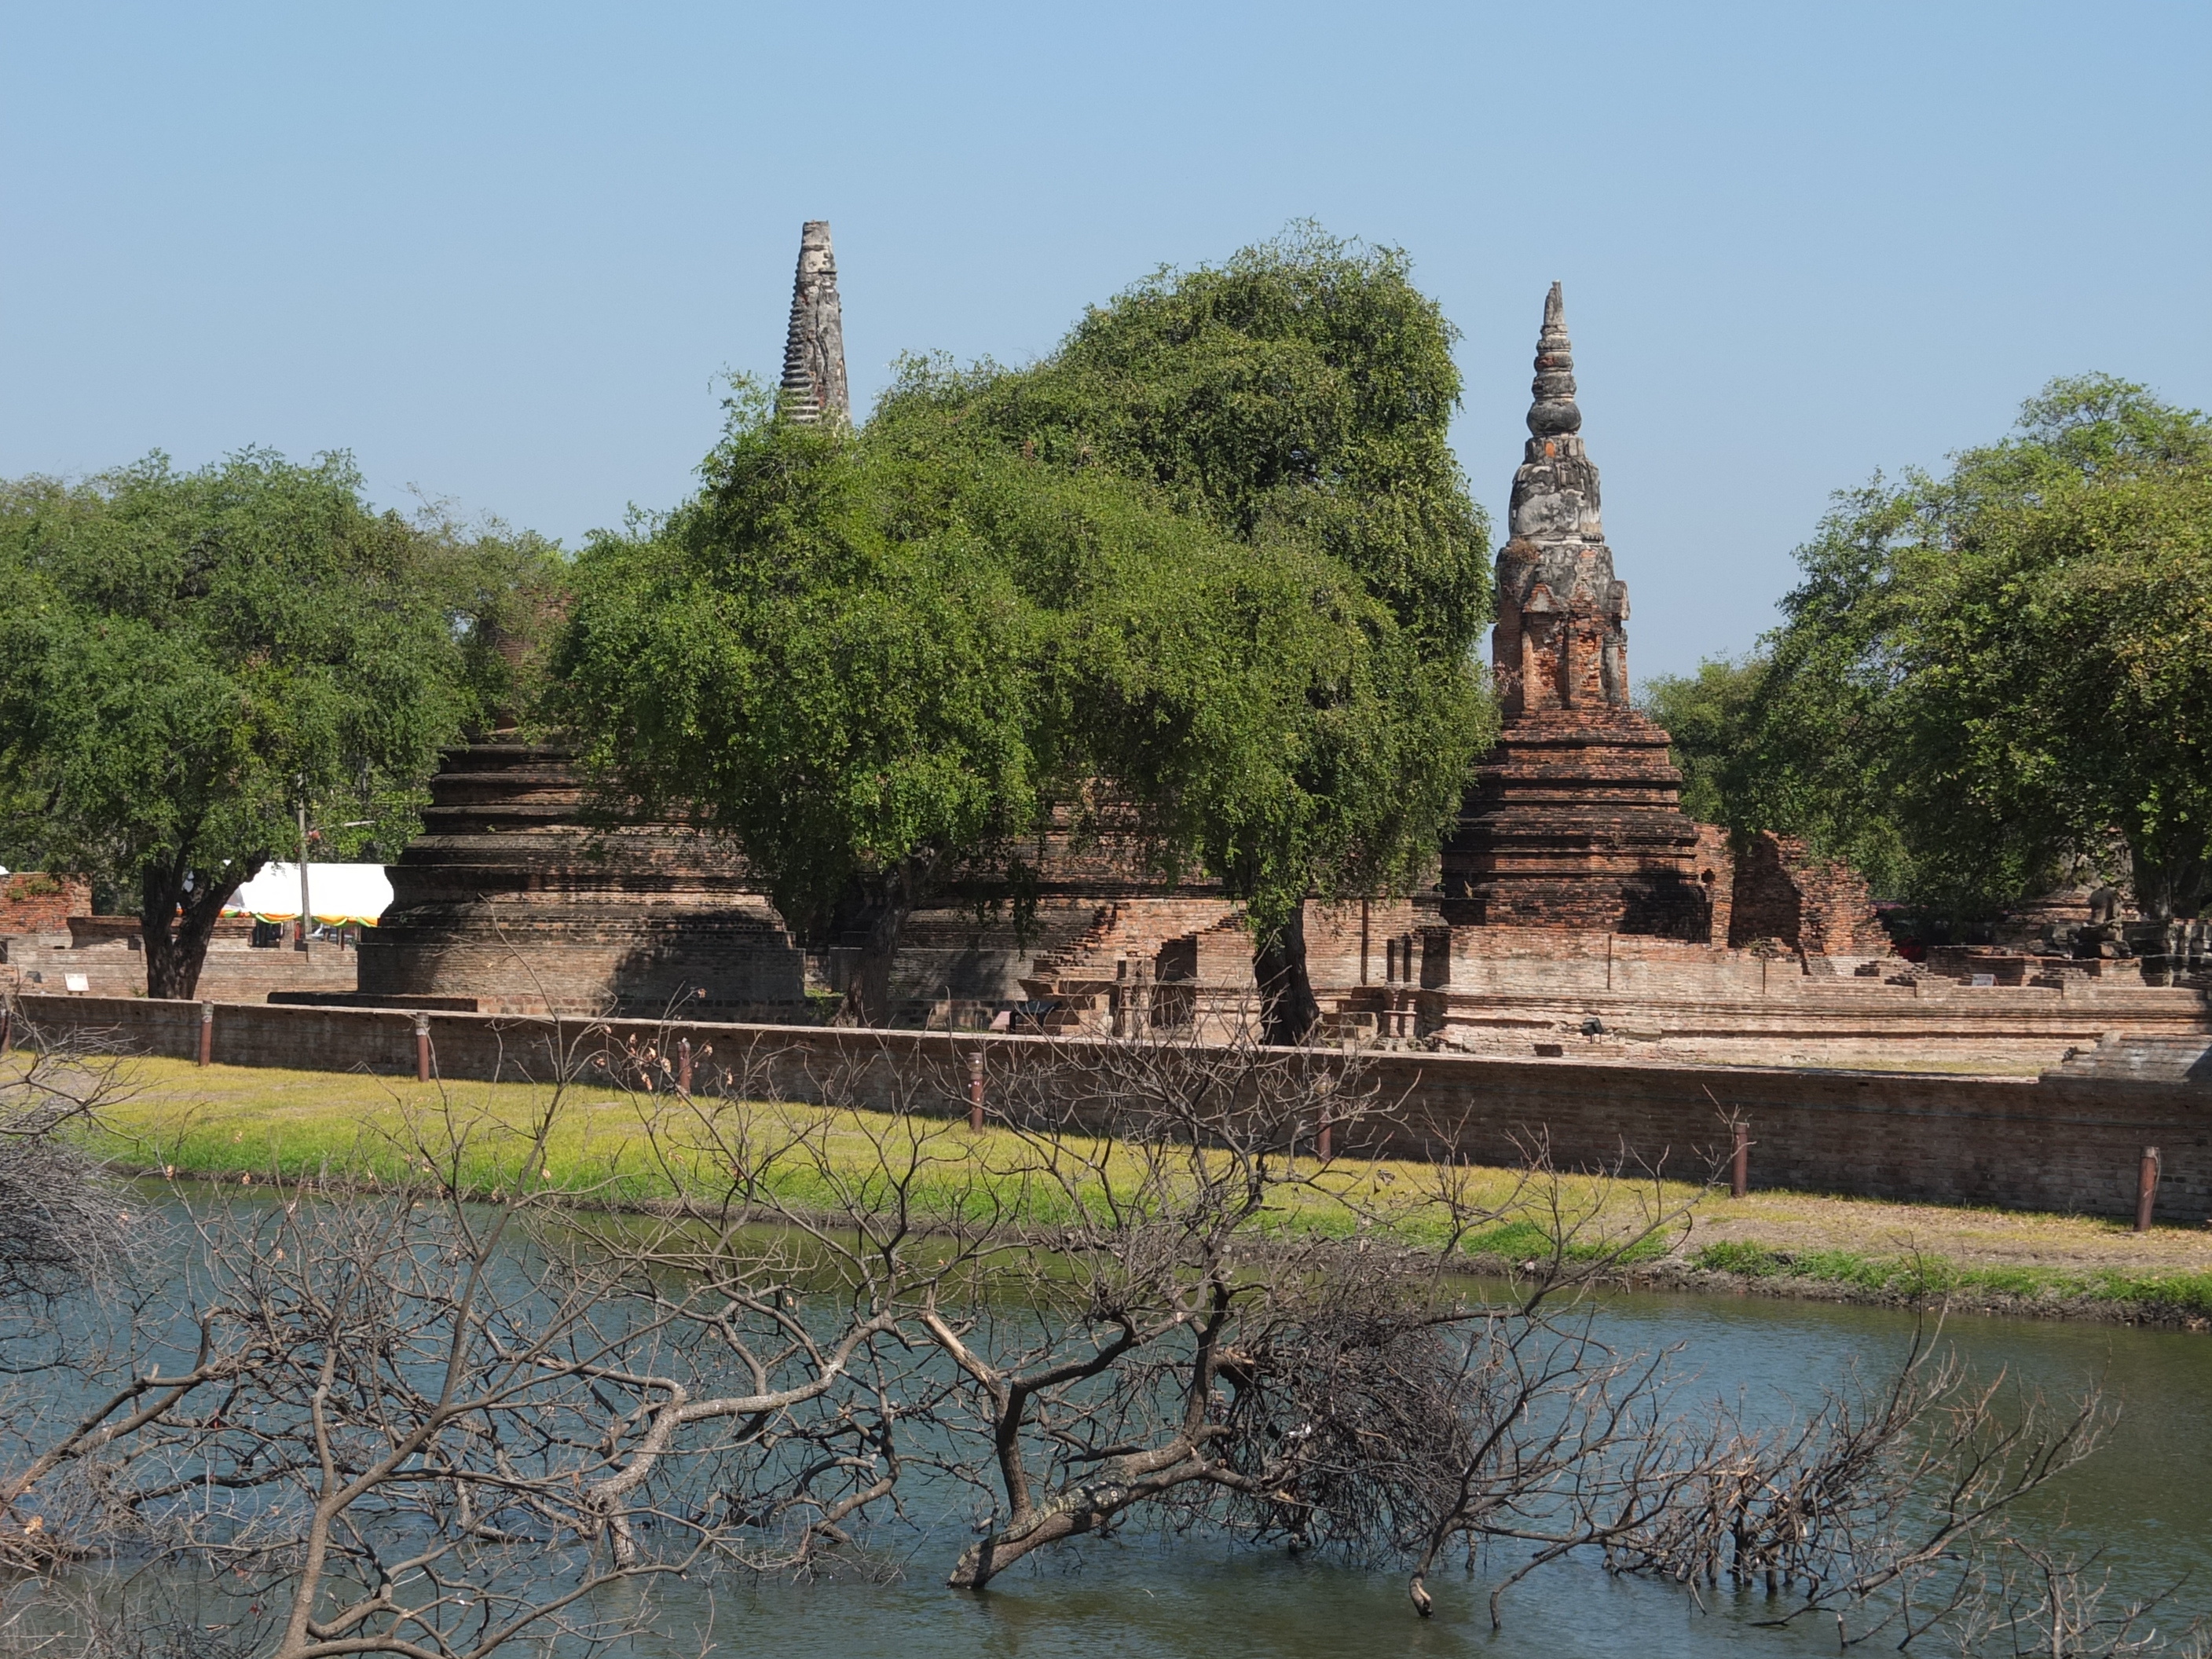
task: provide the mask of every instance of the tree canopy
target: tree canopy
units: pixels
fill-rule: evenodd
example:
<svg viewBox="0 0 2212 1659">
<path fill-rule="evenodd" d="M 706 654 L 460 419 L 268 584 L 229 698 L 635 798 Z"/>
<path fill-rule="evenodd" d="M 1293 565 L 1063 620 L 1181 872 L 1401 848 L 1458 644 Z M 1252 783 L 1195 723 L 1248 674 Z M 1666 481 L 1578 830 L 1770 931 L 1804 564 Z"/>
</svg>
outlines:
<svg viewBox="0 0 2212 1659">
<path fill-rule="evenodd" d="M 332 848 L 404 845 L 439 747 L 516 694 L 514 665 L 491 638 L 517 586 L 547 580 L 554 557 L 535 540 L 419 526 L 363 504 L 359 475 L 343 454 L 296 465 L 268 451 L 247 450 L 197 471 L 179 472 L 161 455 L 75 485 L 39 477 L 0 483 L 0 772 L 9 781 L 0 831 L 15 854 L 89 872 L 130 891 L 139 905 L 152 995 L 190 996 L 221 905 L 266 861 L 298 853 L 297 809 L 349 826 Z"/>
<path fill-rule="evenodd" d="M 1867 870 L 1879 888 L 1965 915 L 1988 912 L 2124 848 L 2138 901 L 2149 914 L 2192 913 L 2207 896 L 2206 858 L 2212 847 L 2212 422 L 2108 376 L 2055 381 L 2026 405 L 2014 432 L 1997 444 L 1961 453 L 1943 477 L 1916 472 L 1840 494 L 1814 540 L 1798 552 L 1804 579 L 1784 602 L 1785 622 L 1748 663 L 1653 687 L 1655 710 L 1685 720 L 1692 776 L 1708 780 L 1735 828 L 1790 830 Z"/>
<path fill-rule="evenodd" d="M 1397 623 L 1442 656 L 1469 650 L 1491 615 L 1488 528 L 1448 444 L 1448 424 L 1462 388 L 1451 351 L 1458 332 L 1412 281 L 1403 252 L 1336 240 L 1309 223 L 1212 266 L 1186 272 L 1164 269 L 1085 315 L 1052 356 L 1022 371 L 986 364 L 965 374 L 912 362 L 877 418 L 908 430 L 937 424 L 1066 469 L 1099 465 L 1156 485 L 1178 510 L 1199 514 L 1246 544 L 1295 544 L 1336 559 L 1389 606 Z"/>
<path fill-rule="evenodd" d="M 1021 371 L 914 362 L 858 432 L 779 422 L 764 395 L 740 395 L 696 497 L 665 519 L 599 539 L 583 554 L 551 711 L 585 737 L 594 767 L 624 794 L 731 834 L 794 921 L 867 936 L 851 1014 L 878 1019 L 902 918 L 951 872 L 988 866 L 1018 877 L 1025 847 L 1052 813 L 1133 827 L 1163 872 L 1208 870 L 1248 902 L 1262 944 L 1292 943 L 1302 900 L 1402 884 L 1429 858 L 1491 720 L 1468 652 L 1487 607 L 1484 526 L 1443 441 L 1456 388 L 1447 324 L 1406 279 L 1401 259 L 1310 236 L 1245 252 L 1222 269 L 1158 276 L 1087 316 L 1054 356 Z"/>
</svg>

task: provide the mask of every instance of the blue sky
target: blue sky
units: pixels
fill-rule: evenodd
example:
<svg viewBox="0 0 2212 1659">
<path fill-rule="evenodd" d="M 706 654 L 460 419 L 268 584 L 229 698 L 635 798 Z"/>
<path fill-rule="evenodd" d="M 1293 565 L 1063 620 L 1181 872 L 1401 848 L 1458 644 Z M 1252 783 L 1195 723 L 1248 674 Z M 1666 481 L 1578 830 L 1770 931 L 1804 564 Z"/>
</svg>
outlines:
<svg viewBox="0 0 2212 1659">
<path fill-rule="evenodd" d="M 1516 461 L 1543 288 L 1565 281 L 1590 450 L 1604 472 L 1607 535 L 1636 600 L 1631 659 L 1639 678 L 1746 648 L 1765 625 L 1830 490 L 1996 435 L 2051 375 L 2103 368 L 2212 406 L 2212 9 L 2193 5 L 1508 6 L 562 6 L 0 5 L 0 473 L 94 471 L 158 447 L 193 465 L 245 444 L 354 452 L 379 502 L 404 504 L 410 488 L 564 539 L 679 498 L 718 425 L 717 374 L 775 371 L 800 221 L 833 222 L 855 397 L 872 398 L 902 349 L 1020 361 L 1048 349 L 1082 308 L 1158 265 L 1215 259 L 1300 217 L 1404 249 L 1463 334 L 1458 454 L 1495 521 Z"/>
</svg>

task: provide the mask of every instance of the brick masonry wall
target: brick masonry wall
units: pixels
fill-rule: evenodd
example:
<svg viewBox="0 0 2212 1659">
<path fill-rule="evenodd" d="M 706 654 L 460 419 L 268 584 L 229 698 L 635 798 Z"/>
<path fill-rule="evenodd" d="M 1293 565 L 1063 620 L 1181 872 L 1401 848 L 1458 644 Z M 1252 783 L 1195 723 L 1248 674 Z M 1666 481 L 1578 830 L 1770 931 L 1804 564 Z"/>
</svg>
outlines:
<svg viewBox="0 0 2212 1659">
<path fill-rule="evenodd" d="M 1404 1102 L 1400 1127 L 1388 1134 L 1346 1133 L 1345 1150 L 1516 1164 L 1531 1133 L 1547 1134 L 1557 1161 L 1569 1167 L 1607 1167 L 1622 1155 L 1686 1178 L 1701 1176 L 1728 1145 L 1729 1113 L 1750 1124 L 1753 1184 L 1902 1200 L 2112 1215 L 2132 1214 L 2137 1162 L 2147 1144 L 2164 1149 L 2160 1217 L 2195 1224 L 2212 1212 L 2212 1088 L 2047 1075 L 2039 1080 L 1603 1064 L 1385 1052 L 1370 1062 L 1382 1099 Z M 686 1035 L 720 1066 L 756 1058 L 786 1098 L 819 1099 L 830 1093 L 866 1104 L 957 1115 L 965 1111 L 965 1058 L 981 1048 L 989 1075 L 1051 1060 L 1055 1047 L 1042 1039 L 946 1033 L 611 1021 L 556 1026 L 544 1020 L 434 1012 L 428 1017 L 439 1074 L 450 1079 L 547 1079 L 556 1041 L 583 1053 L 618 1056 L 625 1042 L 669 1044 Z M 412 1074 L 416 1048 L 412 1013 L 219 1004 L 214 1024 L 214 1058 L 219 1062 Z M 190 1002 L 23 996 L 19 1007 L 46 1028 L 94 1030 L 132 1051 L 188 1057 L 197 1053 L 200 1006 Z"/>
<path fill-rule="evenodd" d="M 81 876 L 31 872 L 9 875 L 0 880 L 0 934 L 62 934 L 69 932 L 69 916 L 90 913 L 93 902 L 90 879 Z"/>
<path fill-rule="evenodd" d="M 1777 939 L 1810 955 L 1857 956 L 1889 954 L 1889 939 L 1876 918 L 1864 879 L 1846 865 L 1811 856 L 1803 840 L 1763 830 L 1753 837 L 1736 866 L 1728 942 L 1741 948 L 1763 939 Z"/>
<path fill-rule="evenodd" d="M 1720 826 L 1698 823 L 1695 860 L 1695 878 L 1709 896 L 1710 925 L 1708 943 L 1726 947 L 1730 942 L 1735 878 L 1735 865 L 1728 830 Z"/>
<path fill-rule="evenodd" d="M 198 984 L 201 997 L 222 1001 L 259 1000 L 274 990 L 348 993 L 356 988 L 356 951 L 326 942 L 319 943 L 307 960 L 289 946 L 252 948 L 250 921 L 241 934 L 218 935 L 207 951 Z M 9 949 L 7 964 L 0 969 L 0 987 L 42 994 L 63 991 L 71 975 L 82 976 L 90 995 L 143 997 L 146 988 L 145 956 L 124 942 L 84 946 L 58 946 L 19 939 Z"/>
<path fill-rule="evenodd" d="M 1433 903 L 1425 906 L 1411 899 L 1374 898 L 1328 905 L 1310 902 L 1305 908 L 1304 925 L 1308 975 L 1317 995 L 1325 999 L 1358 987 L 1388 983 L 1389 940 L 1411 939 L 1423 927 L 1437 922 Z M 1408 951 L 1409 959 L 1418 955 L 1417 945 Z"/>
</svg>

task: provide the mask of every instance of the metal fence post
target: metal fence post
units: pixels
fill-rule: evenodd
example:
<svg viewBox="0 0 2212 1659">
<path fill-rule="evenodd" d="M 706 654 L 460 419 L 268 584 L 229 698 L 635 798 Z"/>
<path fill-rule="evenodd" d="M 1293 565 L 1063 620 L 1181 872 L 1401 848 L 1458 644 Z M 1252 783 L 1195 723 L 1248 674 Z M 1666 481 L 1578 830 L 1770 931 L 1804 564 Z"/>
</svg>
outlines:
<svg viewBox="0 0 2212 1659">
<path fill-rule="evenodd" d="M 216 1005 L 211 1001 L 202 1001 L 199 1009 L 200 1018 L 198 1054 L 198 1064 L 204 1067 L 211 1063 L 212 1036 Z"/>
<path fill-rule="evenodd" d="M 2158 1146 L 2146 1146 L 2142 1150 L 2139 1168 L 2137 1203 L 2135 1230 L 2139 1234 L 2151 1230 L 2161 1160 L 2160 1151 Z"/>
<path fill-rule="evenodd" d="M 428 1015 L 425 1012 L 417 1012 L 414 1017 L 414 1026 L 416 1042 L 416 1081 L 426 1083 L 431 1079 L 431 1050 Z"/>
<path fill-rule="evenodd" d="M 1739 1118 L 1734 1124 L 1734 1146 L 1732 1162 L 1731 1193 L 1734 1198 L 1741 1200 L 1748 1194 L 1748 1152 L 1750 1146 L 1747 1123 Z"/>
</svg>

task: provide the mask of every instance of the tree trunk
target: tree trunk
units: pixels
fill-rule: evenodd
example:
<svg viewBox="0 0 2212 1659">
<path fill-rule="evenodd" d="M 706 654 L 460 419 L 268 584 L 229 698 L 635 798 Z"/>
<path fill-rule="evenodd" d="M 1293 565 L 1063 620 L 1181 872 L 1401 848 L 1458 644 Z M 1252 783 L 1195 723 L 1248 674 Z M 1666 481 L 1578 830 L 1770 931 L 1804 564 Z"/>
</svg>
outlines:
<svg viewBox="0 0 2212 1659">
<path fill-rule="evenodd" d="M 185 868 L 179 864 L 149 866 L 142 872 L 141 928 L 149 999 L 190 999 L 195 996 L 208 945 L 222 908 L 253 872 L 229 882 L 204 884 L 188 894 L 184 888 Z"/>
<path fill-rule="evenodd" d="M 996 1529 L 964 1550 L 946 1581 L 950 1588 L 981 1589 L 1001 1571 L 1036 1550 L 1073 1536 L 1101 1530 L 1133 1505 L 1207 1474 L 1210 1468 L 1189 1437 L 1181 1437 L 1164 1447 L 1112 1460 L 1099 1475 L 1066 1489 L 1006 1527 Z"/>
<path fill-rule="evenodd" d="M 889 1025 L 891 1017 L 891 973 L 904 922 L 915 907 L 916 884 L 910 860 L 886 878 L 849 913 L 854 931 L 860 932 L 863 942 L 848 978 L 845 995 L 836 1022 L 839 1025 L 878 1028 Z"/>
<path fill-rule="evenodd" d="M 2146 919 L 2159 921 L 2197 915 L 2212 892 L 2212 861 L 2191 851 L 2178 851 L 2170 844 L 2163 847 L 2134 843 L 2131 837 L 2130 859 L 2137 907 Z"/>
<path fill-rule="evenodd" d="M 1303 904 L 1297 906 L 1277 936 L 1256 942 L 1253 961 L 1261 1000 L 1263 1040 L 1274 1045 L 1294 1046 L 1308 1042 L 1319 1019 L 1319 1011 L 1308 974 Z"/>
</svg>

